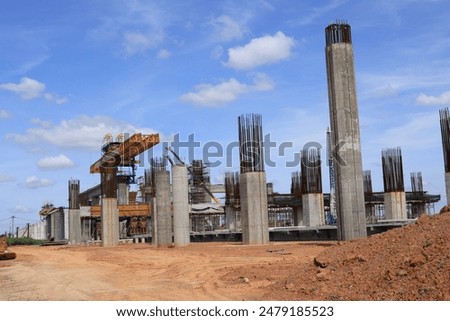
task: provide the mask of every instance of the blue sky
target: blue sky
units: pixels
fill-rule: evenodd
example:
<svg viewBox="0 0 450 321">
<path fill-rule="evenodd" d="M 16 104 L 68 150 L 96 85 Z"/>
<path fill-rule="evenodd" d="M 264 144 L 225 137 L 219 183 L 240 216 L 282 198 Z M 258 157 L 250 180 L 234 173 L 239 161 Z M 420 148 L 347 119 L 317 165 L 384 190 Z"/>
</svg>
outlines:
<svg viewBox="0 0 450 321">
<path fill-rule="evenodd" d="M 277 167 L 266 167 L 267 176 L 278 192 L 289 192 L 291 172 L 299 169 L 285 166 L 305 144 L 312 141 L 325 145 L 325 131 L 329 125 L 328 102 L 324 50 L 324 28 L 338 19 L 347 20 L 352 28 L 364 169 L 371 169 L 375 191 L 382 191 L 381 149 L 398 146 L 402 148 L 406 190 L 410 189 L 409 172 L 422 171 L 425 190 L 445 197 L 442 154 L 438 110 L 450 104 L 450 3 L 444 0 L 322 1 L 257 0 L 251 1 L 135 1 L 68 1 L 51 0 L 41 2 L 19 0 L 0 2 L 0 131 L 2 154 L 0 165 L 0 232 L 8 229 L 8 218 L 15 215 L 19 225 L 39 220 L 38 211 L 45 202 L 67 207 L 67 181 L 80 178 L 82 191 L 99 183 L 99 174 L 89 174 L 89 166 L 100 157 L 100 149 L 105 133 L 158 133 L 168 142 L 177 134 L 185 141 L 192 133 L 201 146 L 195 149 L 195 158 L 202 158 L 202 148 L 209 142 L 219 142 L 224 148 L 237 139 L 237 116 L 246 113 L 260 113 L 263 118 L 263 130 L 278 145 L 291 142 L 282 157 L 275 147 L 270 154 Z M 213 182 L 222 182 L 224 171 L 239 169 L 237 161 L 233 161 L 228 168 L 224 165 L 210 169 Z M 327 167 L 323 167 L 324 192 L 328 191 Z M 155 156 L 161 156 L 161 146 L 152 151 Z M 225 156 L 208 160 L 226 162 Z M 179 154 L 186 159 L 188 153 L 182 149 Z M 148 154 L 143 163 L 148 168 Z"/>
</svg>

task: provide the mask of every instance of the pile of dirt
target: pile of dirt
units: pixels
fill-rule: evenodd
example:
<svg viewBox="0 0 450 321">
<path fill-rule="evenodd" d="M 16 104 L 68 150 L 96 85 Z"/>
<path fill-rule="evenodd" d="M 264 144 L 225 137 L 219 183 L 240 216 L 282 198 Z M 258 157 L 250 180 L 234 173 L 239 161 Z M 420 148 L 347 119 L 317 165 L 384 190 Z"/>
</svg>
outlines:
<svg viewBox="0 0 450 321">
<path fill-rule="evenodd" d="M 7 238 L 5 237 L 0 237 L 0 260 L 5 260 L 14 259 L 16 258 L 16 254 L 12 252 L 8 252 L 7 247 L 8 249 L 8 245 Z"/>
<path fill-rule="evenodd" d="M 275 275 L 264 296 L 268 300 L 450 300 L 450 213 L 443 213 L 432 217 L 424 215 L 419 218 L 416 223 L 363 239 L 341 242 L 334 246 L 328 248 L 315 257 L 314 262 L 296 269 L 291 266 L 278 266 Z M 252 271 L 254 279 L 267 276 L 267 268 L 259 267 Z"/>
</svg>

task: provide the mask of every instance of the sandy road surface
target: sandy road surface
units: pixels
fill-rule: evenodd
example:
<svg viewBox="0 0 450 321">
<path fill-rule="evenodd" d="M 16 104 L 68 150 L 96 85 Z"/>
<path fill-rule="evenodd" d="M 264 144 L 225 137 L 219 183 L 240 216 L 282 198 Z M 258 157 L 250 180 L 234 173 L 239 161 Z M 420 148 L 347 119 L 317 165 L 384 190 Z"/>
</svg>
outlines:
<svg viewBox="0 0 450 321">
<path fill-rule="evenodd" d="M 272 277 L 278 274 L 277 266 L 301 267 L 306 264 L 311 264 L 315 256 L 326 248 L 331 243 L 296 243 L 274 243 L 262 246 L 246 246 L 235 243 L 194 243 L 184 248 L 157 248 L 147 244 L 137 244 L 121 245 L 115 248 L 92 247 L 47 247 L 25 246 L 9 248 L 18 254 L 16 260 L 0 262 L 0 300 L 163 300 L 277 300 L 267 295 L 267 286 L 271 284 Z M 262 266 L 266 272 L 256 280 L 250 275 L 253 268 L 257 268 L 261 271 Z M 240 275 L 241 268 L 245 273 Z"/>
</svg>

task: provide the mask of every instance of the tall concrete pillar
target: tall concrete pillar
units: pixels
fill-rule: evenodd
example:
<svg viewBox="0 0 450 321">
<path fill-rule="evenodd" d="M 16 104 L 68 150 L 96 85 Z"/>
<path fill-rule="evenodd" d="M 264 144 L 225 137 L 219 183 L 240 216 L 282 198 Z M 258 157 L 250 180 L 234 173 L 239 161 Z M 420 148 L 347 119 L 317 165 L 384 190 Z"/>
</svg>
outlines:
<svg viewBox="0 0 450 321">
<path fill-rule="evenodd" d="M 102 245 L 105 247 L 113 247 L 118 246 L 119 236 L 119 219 L 117 203 L 117 198 L 103 198 L 101 206 L 102 214 L 102 221 L 101 219 L 102 227 Z"/>
<path fill-rule="evenodd" d="M 154 171 L 154 181 L 155 195 L 153 199 L 152 235 L 152 243 L 158 247 L 165 246 L 172 246 L 172 217 L 170 193 L 170 173 L 164 169 L 165 170 L 158 170 Z"/>
<path fill-rule="evenodd" d="M 382 166 L 383 172 L 384 194 L 385 218 L 391 220 L 407 220 L 406 198 L 404 188 L 404 184 L 402 160 L 401 149 L 399 148 L 391 148 L 382 150 Z"/>
<path fill-rule="evenodd" d="M 114 247 L 118 245 L 119 237 L 119 216 L 117 204 L 117 196 L 116 179 L 117 167 L 112 167 L 102 166 L 100 170 L 101 178 L 101 192 L 102 196 L 101 205 L 101 229 L 102 245 L 106 247 Z"/>
<path fill-rule="evenodd" d="M 339 240 L 348 240 L 367 236 L 365 214 L 360 135 L 358 110 L 356 94 L 353 51 L 351 39 L 351 30 L 350 25 L 343 23 L 330 24 L 325 30 L 326 40 L 326 55 L 328 90 L 330 115 L 332 153 L 335 178 L 336 212 L 337 216 L 337 232 Z"/>
<path fill-rule="evenodd" d="M 445 172 L 444 176 L 445 180 L 446 196 L 447 205 L 448 204 L 450 204 L 450 172 Z"/>
<path fill-rule="evenodd" d="M 172 186 L 173 208 L 174 241 L 174 245 L 177 247 L 185 246 L 190 243 L 189 208 L 188 200 L 189 196 L 188 173 L 185 165 L 174 165 L 172 168 Z"/>
<path fill-rule="evenodd" d="M 241 217 L 242 239 L 244 244 L 264 244 L 269 242 L 267 193 L 266 178 L 264 170 L 264 162 L 262 144 L 262 115 L 252 114 L 250 115 L 242 115 L 238 119 L 240 150 L 240 164 L 241 172 L 239 182 L 241 209 Z"/>
<path fill-rule="evenodd" d="M 320 148 L 313 146 L 309 147 L 311 148 L 305 149 L 301 152 L 301 180 L 302 212 L 304 225 L 310 227 L 325 225 L 324 201 L 322 191 L 322 180 L 321 169 Z"/>
<path fill-rule="evenodd" d="M 244 244 L 264 244 L 269 243 L 268 216 L 267 198 L 266 179 L 265 172 L 249 172 L 241 174 L 240 179 L 241 203 L 241 216 L 242 238 Z"/>
<path fill-rule="evenodd" d="M 81 225 L 80 204 L 79 199 L 80 189 L 80 185 L 79 180 L 69 180 L 69 199 L 68 222 L 68 239 L 69 243 L 74 245 L 81 244 Z"/>
<path fill-rule="evenodd" d="M 447 204 L 450 204 L 450 113 L 448 108 L 446 108 L 439 110 L 442 142 L 444 164 L 445 175 L 444 177 L 445 181 L 446 195 L 446 200 Z"/>
</svg>

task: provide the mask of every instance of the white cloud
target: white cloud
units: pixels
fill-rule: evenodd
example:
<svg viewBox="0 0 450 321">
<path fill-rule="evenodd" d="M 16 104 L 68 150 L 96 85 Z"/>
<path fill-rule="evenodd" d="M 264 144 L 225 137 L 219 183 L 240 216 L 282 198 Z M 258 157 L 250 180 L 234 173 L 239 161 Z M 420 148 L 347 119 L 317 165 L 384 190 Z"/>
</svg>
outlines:
<svg viewBox="0 0 450 321">
<path fill-rule="evenodd" d="M 76 118 L 62 121 L 57 125 L 41 120 L 34 120 L 38 127 L 28 128 L 24 134 L 8 134 L 6 138 L 20 144 L 31 145 L 42 144 L 50 144 L 64 148 L 77 148 L 93 150 L 98 150 L 101 146 L 105 134 L 110 133 L 114 135 L 121 133 L 127 133 L 132 134 L 138 132 L 145 134 L 157 133 L 155 130 L 147 128 L 139 128 L 130 124 L 116 120 L 108 116 L 89 116 L 83 115 Z"/>
<path fill-rule="evenodd" d="M 10 112 L 6 111 L 8 110 L 0 109 L 0 119 L 6 119 L 10 117 L 11 116 Z"/>
<path fill-rule="evenodd" d="M 216 34 L 220 41 L 229 41 L 237 39 L 241 39 L 248 31 L 246 27 L 239 22 L 233 19 L 227 15 L 223 15 L 213 19 L 210 23 L 214 28 Z"/>
<path fill-rule="evenodd" d="M 30 176 L 26 178 L 25 183 L 25 187 L 31 189 L 35 189 L 37 188 L 50 186 L 54 184 L 55 184 L 55 182 L 49 179 L 42 178 L 44 179 L 39 178 L 36 176 Z"/>
<path fill-rule="evenodd" d="M 0 84 L 0 88 L 6 90 L 14 92 L 20 95 L 22 99 L 29 100 L 38 97 L 42 95 L 44 91 L 46 86 L 42 83 L 38 81 L 27 77 L 22 77 L 20 83 L 16 84 L 12 83 L 8 83 Z"/>
<path fill-rule="evenodd" d="M 9 182 L 11 182 L 15 180 L 15 177 L 11 176 L 7 174 L 0 173 L 0 183 Z"/>
<path fill-rule="evenodd" d="M 61 104 L 67 102 L 67 98 L 62 98 L 54 94 L 49 93 L 45 92 L 46 86 L 45 84 L 33 79 L 26 77 L 22 77 L 18 84 L 12 83 L 6 83 L 0 84 L 0 89 L 1 89 L 13 92 L 19 95 L 22 99 L 27 100 L 36 99 L 34 98 L 44 97 L 46 100 L 56 102 L 54 103 Z"/>
<path fill-rule="evenodd" d="M 291 51 L 294 45 L 294 39 L 286 36 L 282 32 L 278 32 L 273 36 L 268 36 L 252 39 L 249 43 L 242 47 L 237 47 L 228 49 L 229 58 L 225 65 L 231 68 L 238 69 L 249 69 L 257 67 L 261 65 L 275 63 L 281 60 L 288 59 L 291 55 Z"/>
<path fill-rule="evenodd" d="M 163 32 L 156 32 L 148 34 L 144 34 L 140 32 L 125 32 L 123 35 L 123 45 L 126 56 L 131 56 L 138 53 L 143 53 L 150 49 L 155 47 L 163 41 L 164 37 Z"/>
<path fill-rule="evenodd" d="M 58 95 L 50 93 L 45 93 L 44 96 L 45 99 L 49 101 L 52 101 L 59 105 L 62 104 L 66 103 L 68 100 L 67 98 L 63 97 L 59 97 Z"/>
<path fill-rule="evenodd" d="M 158 52 L 157 57 L 159 59 L 166 59 L 170 57 L 172 53 L 169 51 L 165 49 L 162 49 Z"/>
<path fill-rule="evenodd" d="M 17 205 L 12 209 L 9 211 L 15 214 L 19 214 L 30 213 L 32 210 L 27 207 L 23 205 Z"/>
<path fill-rule="evenodd" d="M 191 92 L 181 96 L 181 101 L 195 105 L 207 107 L 212 107 L 227 104 L 237 99 L 239 95 L 254 91 L 268 91 L 273 89 L 274 85 L 270 78 L 263 74 L 256 74 L 253 80 L 253 84 L 244 84 L 233 78 L 215 85 L 207 84 L 201 84 L 196 86 L 196 92 Z"/>
<path fill-rule="evenodd" d="M 54 170 L 72 168 L 75 166 L 74 162 L 66 156 L 62 154 L 61 154 L 57 156 L 47 157 L 42 159 L 37 162 L 37 165 L 40 169 L 45 170 Z"/>
<path fill-rule="evenodd" d="M 438 96 L 429 96 L 422 93 L 416 98 L 416 103 L 420 105 L 443 105 L 450 104 L 450 91 L 445 91 L 447 92 L 444 92 Z"/>
</svg>

